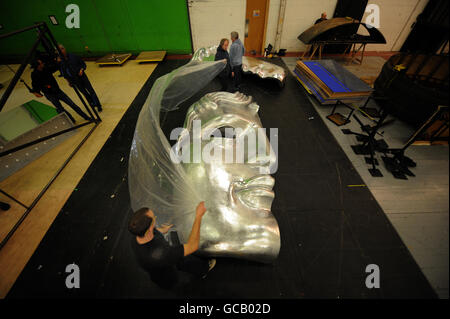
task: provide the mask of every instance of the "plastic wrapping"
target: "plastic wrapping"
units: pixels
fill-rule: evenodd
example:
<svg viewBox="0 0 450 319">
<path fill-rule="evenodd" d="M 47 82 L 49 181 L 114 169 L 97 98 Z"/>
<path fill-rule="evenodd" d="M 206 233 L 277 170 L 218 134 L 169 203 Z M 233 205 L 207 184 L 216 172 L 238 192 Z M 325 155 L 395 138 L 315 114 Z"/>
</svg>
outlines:
<svg viewBox="0 0 450 319">
<path fill-rule="evenodd" d="M 193 210 L 201 199 L 197 193 L 191 186 L 188 179 L 180 165 L 175 165 L 170 158 L 170 145 L 160 127 L 160 112 L 175 110 L 177 106 L 200 90 L 224 69 L 226 64 L 222 61 L 212 62 L 200 62 L 192 60 L 189 63 L 157 79 L 154 84 L 146 101 L 143 106 L 138 119 L 130 152 L 129 167 L 129 189 L 132 209 L 135 211 L 142 207 L 147 207 L 158 213 L 158 223 L 173 222 L 174 215 L 183 215 Z M 181 192 L 190 192 L 192 196 L 192 205 L 187 207 L 185 202 L 180 203 L 173 196 L 175 187 Z M 177 214 L 170 214 L 176 210 Z"/>
</svg>

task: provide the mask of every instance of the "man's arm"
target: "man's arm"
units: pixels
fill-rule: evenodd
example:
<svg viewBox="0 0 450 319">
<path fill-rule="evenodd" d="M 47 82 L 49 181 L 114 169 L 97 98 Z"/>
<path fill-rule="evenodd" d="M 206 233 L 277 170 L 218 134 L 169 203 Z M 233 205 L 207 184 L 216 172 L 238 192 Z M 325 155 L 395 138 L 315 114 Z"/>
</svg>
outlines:
<svg viewBox="0 0 450 319">
<path fill-rule="evenodd" d="M 232 44 L 230 47 L 229 57 L 230 59 L 230 63 L 231 67 L 233 67 L 232 60 L 236 53 L 236 46 Z"/>
<path fill-rule="evenodd" d="M 200 202 L 197 207 L 196 210 L 196 215 L 190 235 L 188 240 L 186 244 L 182 245 L 184 246 L 184 256 L 190 255 L 191 254 L 197 250 L 198 250 L 199 246 L 200 236 L 200 232 L 201 220 L 206 211 L 206 209 L 204 205 L 204 202 Z"/>
</svg>

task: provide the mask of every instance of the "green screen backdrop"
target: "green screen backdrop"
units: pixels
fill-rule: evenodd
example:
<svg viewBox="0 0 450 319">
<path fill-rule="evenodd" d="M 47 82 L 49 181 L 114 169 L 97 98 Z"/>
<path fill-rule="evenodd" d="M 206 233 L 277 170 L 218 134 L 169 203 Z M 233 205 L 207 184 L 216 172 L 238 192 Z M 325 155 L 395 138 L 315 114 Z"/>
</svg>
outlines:
<svg viewBox="0 0 450 319">
<path fill-rule="evenodd" d="M 63 0 L 21 0 L 9 1 L 0 1 L 0 23 L 3 27 L 0 33 L 7 33 L 42 21 L 46 22 L 57 41 L 63 44 L 69 52 L 73 52 L 86 57 L 97 56 L 113 52 L 117 53 L 124 52 L 137 53 L 142 51 L 165 50 L 169 53 L 182 54 L 187 54 L 192 52 L 187 4 L 185 0 Z M 34 31 L 29 31 L 24 34 L 17 35 L 0 41 L 0 56 L 13 56 L 26 54 L 36 38 Z M 68 4 L 75 4 L 79 6 L 80 12 L 80 28 L 70 29 L 66 27 L 66 18 L 70 13 L 64 12 Z M 60 25 L 52 25 L 49 18 L 50 14 L 55 16 Z"/>
</svg>

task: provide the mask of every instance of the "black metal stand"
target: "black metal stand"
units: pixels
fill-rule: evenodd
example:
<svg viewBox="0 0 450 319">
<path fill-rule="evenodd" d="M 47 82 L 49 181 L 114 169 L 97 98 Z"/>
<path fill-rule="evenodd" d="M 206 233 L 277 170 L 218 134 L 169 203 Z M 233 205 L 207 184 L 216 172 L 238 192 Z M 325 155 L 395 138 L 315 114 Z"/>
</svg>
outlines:
<svg viewBox="0 0 450 319">
<path fill-rule="evenodd" d="M 380 170 L 375 167 L 379 165 L 378 161 L 375 157 L 375 152 L 377 151 L 382 152 L 389 147 L 383 139 L 379 140 L 375 139 L 377 134 L 382 135 L 378 132 L 386 123 L 384 122 L 387 116 L 387 112 L 383 110 L 381 111 L 380 118 L 375 126 L 364 125 L 356 115 L 352 115 L 355 119 L 360 125 L 362 130 L 365 134 L 357 133 L 352 131 L 348 129 L 344 129 L 341 131 L 345 134 L 352 134 L 356 135 L 358 141 L 363 143 L 359 145 L 353 145 L 351 146 L 355 154 L 362 155 L 369 155 L 369 157 L 365 157 L 366 163 L 373 166 L 369 169 L 370 174 L 374 177 L 381 177 L 383 176 Z"/>
<path fill-rule="evenodd" d="M 49 181 L 29 206 L 21 202 L 17 199 L 0 188 L 0 193 L 7 197 L 26 209 L 24 213 L 0 243 L 0 249 L 4 247 L 8 241 L 24 220 L 56 179 L 87 140 L 98 126 L 101 121 L 100 117 L 94 108 L 86 103 L 81 95 L 76 83 L 73 83 L 73 88 L 83 105 L 89 115 L 89 120 L 81 124 L 45 137 L 39 138 L 33 141 L 8 150 L 0 153 L 0 157 L 4 156 L 23 149 L 65 133 L 69 132 L 90 124 L 94 124 L 87 134 Z M 38 47 L 41 44 L 50 56 L 54 56 L 56 51 L 62 59 L 63 56 L 54 37 L 46 24 L 43 22 L 35 25 L 11 32 L 6 34 L 0 35 L 0 40 L 31 30 L 37 31 L 37 39 L 28 53 L 2 96 L 0 100 L 0 111 L 2 110 L 13 90 L 23 73 L 28 63 L 30 62 Z"/>
<path fill-rule="evenodd" d="M 335 103 L 335 104 L 331 112 L 326 118 L 338 126 L 342 126 L 348 124 L 350 121 L 350 119 L 355 110 L 356 109 L 343 102 L 339 100 Z M 346 117 L 339 113 L 335 113 L 335 111 L 338 105 L 343 105 L 351 110 L 350 111 L 350 112 Z"/>
<path fill-rule="evenodd" d="M 401 149 L 386 149 L 382 158 L 384 162 L 387 169 L 393 174 L 395 178 L 402 179 L 407 179 L 407 175 L 413 177 L 416 175 L 408 168 L 416 167 L 417 164 L 410 158 L 405 155 L 405 151 L 416 141 L 418 137 L 422 135 L 434 122 L 434 121 L 443 111 L 448 109 L 448 106 L 439 106 L 436 110 L 430 117 L 408 140 Z M 442 128 L 449 128 L 449 122 L 444 122 L 433 134 L 434 136 L 438 132 L 442 132 Z"/>
</svg>

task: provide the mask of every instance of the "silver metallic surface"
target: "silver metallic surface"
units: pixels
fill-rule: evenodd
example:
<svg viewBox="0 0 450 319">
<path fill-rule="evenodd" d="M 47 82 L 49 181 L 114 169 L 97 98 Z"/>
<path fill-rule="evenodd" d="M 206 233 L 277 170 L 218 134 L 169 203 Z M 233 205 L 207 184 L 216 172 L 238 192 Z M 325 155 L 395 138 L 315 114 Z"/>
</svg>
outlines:
<svg viewBox="0 0 450 319">
<path fill-rule="evenodd" d="M 244 55 L 242 63 L 243 72 L 249 72 L 257 75 L 262 78 L 273 78 L 283 82 L 286 76 L 284 68 L 269 62 L 257 58 L 245 56 Z"/>
<path fill-rule="evenodd" d="M 266 143 L 267 151 L 251 163 L 250 155 L 245 153 L 245 163 L 226 163 L 224 157 L 206 164 L 204 160 L 199 163 L 182 163 L 184 169 L 194 187 L 207 201 L 208 213 L 203 217 L 200 247 L 200 252 L 209 256 L 234 257 L 254 260 L 262 262 L 272 262 L 278 255 L 280 247 L 280 236 L 277 222 L 270 210 L 274 196 L 272 189 L 275 181 L 269 174 L 269 168 L 276 160 L 270 150 L 270 144 L 265 134 L 262 141 L 258 140 L 258 143 Z M 240 93 L 215 92 L 206 95 L 190 107 L 186 115 L 185 127 L 190 135 L 181 135 L 175 147 L 179 149 L 187 139 L 192 139 L 194 135 L 193 128 L 193 120 L 201 120 L 201 133 L 209 135 L 215 130 L 226 127 L 235 129 L 240 128 L 244 134 L 262 127 L 261 123 L 257 114 L 259 107 L 251 98 Z M 232 154 L 236 154 L 236 140 L 242 137 L 237 134 L 232 137 L 214 137 L 210 141 L 202 142 L 202 151 L 210 142 L 223 151 L 222 155 L 228 150 L 233 149 Z M 184 238 L 188 238 L 192 223 L 185 223 L 182 228 L 177 226 L 178 233 Z"/>
<path fill-rule="evenodd" d="M 216 149 L 231 150 L 236 154 L 236 141 L 242 136 L 226 137 L 218 136 L 213 131 L 223 128 L 239 128 L 249 134 L 262 126 L 257 113 L 259 106 L 251 98 L 240 93 L 216 92 L 207 94 L 188 109 L 183 130 L 169 137 L 177 142 L 171 147 L 160 126 L 160 110 L 174 110 L 179 103 L 199 90 L 216 76 L 226 66 L 221 62 L 205 62 L 201 60 L 208 52 L 203 50 L 197 52 L 191 62 L 158 79 L 155 83 L 140 113 L 131 147 L 128 173 L 131 204 L 133 211 L 143 207 L 151 208 L 157 217 L 156 224 L 173 223 L 181 241 L 185 243 L 189 237 L 195 217 L 195 208 L 200 201 L 204 200 L 207 211 L 202 220 L 199 253 L 208 256 L 215 256 L 240 258 L 269 263 L 277 258 L 280 247 L 280 237 L 278 225 L 271 211 L 271 206 L 274 196 L 272 189 L 275 181 L 269 174 L 276 159 L 266 135 L 258 135 L 258 148 L 265 145 L 266 151 L 257 154 L 245 153 L 245 162 L 239 163 L 223 162 L 223 157 L 219 157 L 212 161 L 205 161 L 203 156 L 200 161 L 178 162 L 171 159 L 171 151 L 178 154 L 186 149 L 182 147 L 197 135 L 197 120 L 201 120 L 201 134 L 217 136 L 208 140 L 203 139 L 200 144 L 202 154 L 211 153 L 211 144 L 214 154 Z"/>
</svg>

